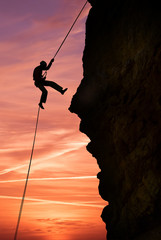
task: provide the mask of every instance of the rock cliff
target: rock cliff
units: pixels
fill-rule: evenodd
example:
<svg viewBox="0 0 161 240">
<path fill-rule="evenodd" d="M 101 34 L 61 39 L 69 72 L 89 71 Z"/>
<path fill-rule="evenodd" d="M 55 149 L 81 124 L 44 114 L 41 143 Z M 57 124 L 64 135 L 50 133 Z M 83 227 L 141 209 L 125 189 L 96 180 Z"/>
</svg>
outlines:
<svg viewBox="0 0 161 240">
<path fill-rule="evenodd" d="M 77 114 L 81 118 L 80 130 L 87 135 L 90 139 L 87 149 L 96 159 L 101 171 L 97 174 L 100 180 L 99 189 L 101 197 L 109 202 L 109 206 L 105 207 L 102 213 L 102 219 L 106 224 L 108 233 L 107 240 L 145 240 L 161 240 L 161 9 L 158 1 L 130 0 L 90 0 L 92 7 L 89 14 L 86 25 L 86 36 L 83 60 L 84 77 L 73 98 L 69 110 Z"/>
</svg>

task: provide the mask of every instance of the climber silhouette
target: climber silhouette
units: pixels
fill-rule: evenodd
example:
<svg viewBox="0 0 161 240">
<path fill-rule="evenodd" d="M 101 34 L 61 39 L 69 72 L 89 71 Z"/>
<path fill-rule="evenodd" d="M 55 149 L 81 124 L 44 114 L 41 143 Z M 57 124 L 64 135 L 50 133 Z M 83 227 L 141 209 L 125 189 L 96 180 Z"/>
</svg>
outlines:
<svg viewBox="0 0 161 240">
<path fill-rule="evenodd" d="M 47 63 L 45 61 L 41 61 L 39 66 L 37 66 L 34 70 L 33 75 L 33 79 L 35 82 L 35 86 L 39 88 L 42 92 L 42 93 L 39 104 L 40 108 L 44 109 L 42 103 L 46 103 L 47 97 L 48 92 L 44 86 L 49 86 L 53 88 L 59 92 L 63 95 L 67 90 L 67 88 L 63 89 L 61 86 L 56 83 L 52 81 L 48 81 L 46 80 L 47 70 L 49 70 L 51 66 L 54 61 L 54 57 L 47 66 Z M 45 72 L 46 73 L 42 74 L 44 70 Z"/>
</svg>

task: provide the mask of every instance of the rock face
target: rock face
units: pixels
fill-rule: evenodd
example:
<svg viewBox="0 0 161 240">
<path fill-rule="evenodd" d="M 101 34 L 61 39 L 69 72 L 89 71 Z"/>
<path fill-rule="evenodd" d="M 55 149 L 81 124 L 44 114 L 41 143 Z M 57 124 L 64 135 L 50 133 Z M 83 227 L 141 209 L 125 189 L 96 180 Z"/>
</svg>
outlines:
<svg viewBox="0 0 161 240">
<path fill-rule="evenodd" d="M 81 119 L 80 130 L 88 136 L 91 141 L 87 147 L 87 149 L 96 159 L 101 171 L 97 176 L 100 180 L 99 191 L 102 198 L 108 201 L 109 205 L 103 210 L 102 217 L 103 221 L 106 222 L 108 232 L 107 237 L 108 240 L 145 240 L 161 240 L 161 10 L 159 6 L 159 1 L 128 0 L 90 0 L 92 7 L 89 14 L 86 25 L 86 41 L 83 59 L 84 77 L 74 96 L 70 107 L 70 111 L 76 113 Z"/>
</svg>

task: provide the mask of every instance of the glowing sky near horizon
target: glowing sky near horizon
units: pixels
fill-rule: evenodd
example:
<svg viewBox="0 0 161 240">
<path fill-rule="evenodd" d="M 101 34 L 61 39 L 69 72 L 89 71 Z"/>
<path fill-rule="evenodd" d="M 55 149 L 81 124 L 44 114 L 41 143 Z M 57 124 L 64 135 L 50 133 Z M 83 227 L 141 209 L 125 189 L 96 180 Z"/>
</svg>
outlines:
<svg viewBox="0 0 161 240">
<path fill-rule="evenodd" d="M 79 118 L 68 111 L 72 97 L 80 83 L 83 74 L 82 57 L 85 39 L 85 23 L 90 7 L 90 3 L 87 6 L 56 59 L 48 74 L 48 79 L 53 80 L 70 90 L 63 96 L 50 88 L 45 110 L 40 112 L 40 116 L 37 136 L 30 177 L 19 232 L 18 239 L 25 240 L 95 240 L 105 240 L 105 226 L 100 217 L 103 208 L 107 203 L 102 200 L 98 193 L 98 181 L 96 176 L 99 171 L 96 161 L 86 150 L 89 139 L 83 134 L 79 132 Z M 0 121 L 0 139 L 1 143 L 0 154 L 0 211 L 1 215 L 0 222 L 0 239 L 7 240 L 13 239 L 22 195 L 31 151 L 40 92 L 33 84 L 32 75 L 33 70 L 41 60 L 49 61 L 54 55 L 67 32 L 85 1 L 81 0 L 13 0 L 1 1 L 0 14 L 0 61 L 1 83 L 0 106 L 1 110 Z"/>
</svg>

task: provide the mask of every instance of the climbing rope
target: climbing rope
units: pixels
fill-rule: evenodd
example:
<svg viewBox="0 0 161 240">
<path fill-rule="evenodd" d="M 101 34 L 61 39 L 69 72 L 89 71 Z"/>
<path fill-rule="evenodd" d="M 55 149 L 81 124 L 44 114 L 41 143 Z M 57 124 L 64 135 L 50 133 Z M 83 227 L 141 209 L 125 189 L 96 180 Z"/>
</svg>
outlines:
<svg viewBox="0 0 161 240">
<path fill-rule="evenodd" d="M 21 202 L 19 214 L 16 228 L 14 239 L 15 240 L 17 239 L 17 235 L 20 222 L 22 211 L 24 201 L 27 187 L 29 176 L 31 166 L 33 153 L 34 151 L 35 142 L 36 138 L 38 123 L 40 110 L 40 106 L 38 109 L 36 124 L 34 137 L 32 149 L 29 163 L 28 171 L 26 179 L 26 181 L 23 194 L 22 200 Z"/>
<path fill-rule="evenodd" d="M 38 111 L 37 116 L 36 124 L 34 137 L 32 149 L 29 163 L 28 171 L 26 179 L 26 181 L 23 194 L 21 203 L 19 213 L 18 219 L 15 232 L 14 239 L 15 240 L 17 240 L 17 236 L 20 222 L 21 218 L 22 211 L 25 198 L 27 186 L 30 172 L 32 160 L 35 144 L 37 131 L 38 123 L 39 119 L 40 107 L 38 107 Z M 88 2 L 87 0 L 86 2 L 79 13 L 72 25 L 70 29 L 65 37 L 57 51 L 54 56 L 54 59 L 58 53 L 63 45 L 67 38 L 74 26 L 84 9 Z"/>
<path fill-rule="evenodd" d="M 57 51 L 54 56 L 54 59 L 58 53 L 63 45 L 67 38 L 74 26 L 81 14 L 86 6 L 88 2 L 87 0 L 86 2 L 79 13 L 72 25 L 70 29 L 65 37 Z"/>
</svg>

